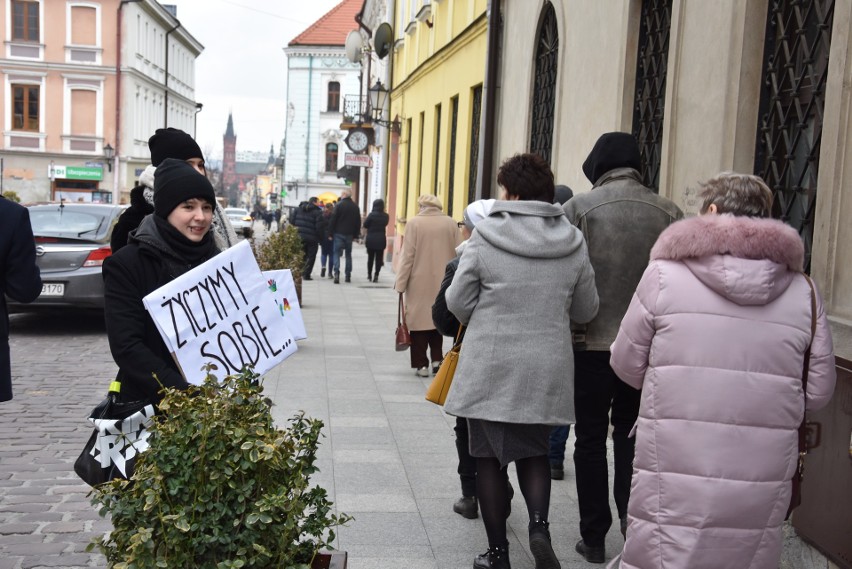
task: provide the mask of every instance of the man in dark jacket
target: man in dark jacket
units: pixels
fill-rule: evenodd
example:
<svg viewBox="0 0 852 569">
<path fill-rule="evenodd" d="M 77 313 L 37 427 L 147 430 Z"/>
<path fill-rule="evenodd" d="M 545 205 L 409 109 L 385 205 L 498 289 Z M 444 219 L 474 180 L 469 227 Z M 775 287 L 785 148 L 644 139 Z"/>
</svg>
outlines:
<svg viewBox="0 0 852 569">
<path fill-rule="evenodd" d="M 0 196 L 0 304 L 2 311 L 0 318 L 0 381 L 0 402 L 12 400 L 11 370 L 9 344 L 8 310 L 6 303 L 6 295 L 19 302 L 28 303 L 33 301 L 41 294 L 42 284 L 39 268 L 36 264 L 36 250 L 27 208 Z"/>
<path fill-rule="evenodd" d="M 305 263 L 302 275 L 303 280 L 312 280 L 311 274 L 314 266 L 319 244 L 324 237 L 326 232 L 325 222 L 322 214 L 322 210 L 317 204 L 319 198 L 311 197 L 308 202 L 302 202 L 295 212 L 293 219 L 293 224 L 298 230 L 305 255 Z"/>
<path fill-rule="evenodd" d="M 339 284 L 340 268 L 340 259 L 341 253 L 345 252 L 345 282 L 351 282 L 352 262 L 351 256 L 353 239 L 360 235 L 361 223 L 361 213 L 359 207 L 352 201 L 350 190 L 344 189 L 341 193 L 341 198 L 334 210 L 329 223 L 329 231 L 333 234 L 334 246 L 334 261 L 333 268 L 335 284 Z"/>
<path fill-rule="evenodd" d="M 584 327 L 574 327 L 576 436 L 574 459 L 580 518 L 581 539 L 575 548 L 589 563 L 605 562 L 604 540 L 612 522 L 608 496 L 608 471 L 606 445 L 609 422 L 612 422 L 615 459 L 613 493 L 620 520 L 622 534 L 626 534 L 626 521 L 635 441 L 628 436 L 638 416 L 640 393 L 619 380 L 610 367 L 610 348 L 629 303 L 649 260 L 650 251 L 660 233 L 669 225 L 684 215 L 673 202 L 656 194 L 642 184 L 640 152 L 635 138 L 628 133 L 614 132 L 601 135 L 582 167 L 593 186 L 591 191 L 572 198 L 564 206 L 566 217 L 584 233 L 600 299 L 598 315 Z"/>
</svg>

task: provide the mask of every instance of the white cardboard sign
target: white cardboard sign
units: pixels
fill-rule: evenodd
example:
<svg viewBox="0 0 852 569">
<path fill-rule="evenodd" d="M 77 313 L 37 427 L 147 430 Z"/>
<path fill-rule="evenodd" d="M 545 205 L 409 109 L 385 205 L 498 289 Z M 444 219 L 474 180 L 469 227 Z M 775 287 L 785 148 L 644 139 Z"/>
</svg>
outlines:
<svg viewBox="0 0 852 569">
<path fill-rule="evenodd" d="M 243 242 L 222 252 L 210 260 L 184 274 L 146 296 L 143 300 L 167 345 L 175 356 L 188 382 L 201 385 L 206 374 L 201 368 L 210 362 L 217 366 L 216 375 L 221 377 L 239 372 L 244 365 L 252 364 L 257 373 L 263 374 L 297 351 L 296 343 L 280 314 L 276 300 L 257 264 L 248 242 Z"/>
<path fill-rule="evenodd" d="M 263 275 L 267 282 L 267 286 L 273 295 L 280 314 L 295 340 L 307 339 L 307 335 L 291 269 L 263 271 Z"/>
</svg>

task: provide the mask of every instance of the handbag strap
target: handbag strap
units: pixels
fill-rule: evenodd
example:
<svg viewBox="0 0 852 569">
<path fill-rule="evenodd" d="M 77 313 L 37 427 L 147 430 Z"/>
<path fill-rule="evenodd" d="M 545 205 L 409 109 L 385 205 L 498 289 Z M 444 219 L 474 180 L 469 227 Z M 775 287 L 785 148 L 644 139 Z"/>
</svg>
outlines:
<svg viewBox="0 0 852 569">
<path fill-rule="evenodd" d="M 402 324 L 406 326 L 405 312 L 404 308 L 403 293 L 399 293 L 398 312 L 398 325 Z"/>
<path fill-rule="evenodd" d="M 807 275 L 803 274 L 811 290 L 811 336 L 809 344 L 804 354 L 802 377 L 802 383 L 803 393 L 805 400 L 805 408 L 807 404 L 807 388 L 810 358 L 812 343 L 815 335 L 816 327 L 817 310 L 816 305 L 816 292 L 811 278 Z M 803 414 L 803 419 L 798 430 L 798 445 L 799 455 L 798 470 L 800 477 L 802 472 L 804 455 L 808 453 L 807 436 L 807 419 L 806 414 Z"/>
<path fill-rule="evenodd" d="M 454 341 L 453 348 L 460 346 L 462 338 L 463 338 L 464 334 L 465 326 L 461 324 L 460 323 L 459 328 L 456 337 Z"/>
</svg>

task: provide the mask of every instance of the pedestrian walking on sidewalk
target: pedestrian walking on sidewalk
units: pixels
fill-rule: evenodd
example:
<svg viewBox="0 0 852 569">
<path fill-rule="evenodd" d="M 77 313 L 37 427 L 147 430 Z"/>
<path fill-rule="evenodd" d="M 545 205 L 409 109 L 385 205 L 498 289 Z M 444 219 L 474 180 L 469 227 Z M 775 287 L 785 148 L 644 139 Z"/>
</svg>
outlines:
<svg viewBox="0 0 852 569">
<path fill-rule="evenodd" d="M 431 309 L 438 292 L 447 263 L 455 256 L 455 249 L 461 241 L 461 235 L 457 223 L 442 211 L 442 203 L 436 196 L 425 194 L 418 197 L 419 213 L 406 223 L 402 252 L 394 287 L 397 292 L 404 293 L 406 321 L 411 334 L 410 359 L 411 366 L 419 377 L 428 377 L 430 373 L 429 364 L 431 355 L 432 373 L 436 373 L 443 358 L 443 338 L 434 326 Z"/>
<path fill-rule="evenodd" d="M 28 209 L 0 195 L 0 305 L 2 309 L 0 316 L 0 403 L 13 399 L 9 342 L 9 323 L 6 297 L 22 303 L 32 302 L 41 294 L 42 284 L 39 268 L 36 263 L 36 249 Z"/>
<path fill-rule="evenodd" d="M 325 239 L 327 229 L 321 208 L 317 205 L 318 197 L 312 197 L 307 201 L 301 203 L 295 212 L 293 224 L 297 229 L 301 240 L 305 257 L 305 262 L 302 274 L 303 280 L 312 280 L 312 272 L 320 243 Z"/>
<path fill-rule="evenodd" d="M 833 394 L 836 376 L 831 335 L 820 295 L 803 274 L 804 246 L 796 230 L 778 220 L 770 219 L 772 192 L 758 176 L 723 172 L 701 185 L 702 215 L 678 222 L 662 232 L 612 346 L 612 367 L 621 379 L 641 392 L 632 492 L 628 509 L 628 531 L 620 567 L 650 569 L 668 567 L 724 567 L 728 569 L 777 569 L 782 551 L 782 528 L 791 497 L 791 479 L 799 460 L 797 431 L 805 410 L 824 408 Z M 802 392 L 803 360 L 808 368 L 807 393 Z"/>
<path fill-rule="evenodd" d="M 433 323 L 440 334 L 454 338 L 459 334 L 460 323 L 453 313 L 447 308 L 445 294 L 453 280 L 460 258 L 476 224 L 488 216 L 496 200 L 488 199 L 474 201 L 463 210 L 463 221 L 459 223 L 464 241 L 456 247 L 456 256 L 447 264 L 444 277 L 432 308 Z M 463 417 L 456 417 L 456 423 L 454 428 L 458 463 L 457 471 L 460 478 L 462 497 L 453 504 L 453 511 L 466 518 L 473 519 L 478 517 L 478 503 L 476 489 L 476 459 L 471 456 L 469 450 L 469 440 L 467 420 Z"/>
<path fill-rule="evenodd" d="M 383 258 L 384 252 L 387 246 L 386 229 L 389 222 L 389 216 L 384 210 L 384 200 L 380 199 L 376 199 L 373 203 L 372 210 L 365 219 L 363 226 L 367 231 L 365 239 L 365 244 L 368 256 L 367 262 L 368 274 L 368 281 L 378 282 L 378 276 L 383 265 Z M 373 273 L 373 268 L 375 264 L 375 273 Z"/>
<path fill-rule="evenodd" d="M 333 278 L 333 238 L 329 226 L 330 220 L 334 207 L 333 203 L 326 203 L 323 208 L 323 219 L 326 228 L 325 235 L 320 243 L 321 263 L 321 277 L 326 277 Z"/>
<path fill-rule="evenodd" d="M 144 218 L 138 229 L 130 237 L 127 245 L 105 260 L 103 267 L 105 303 L 104 313 L 110 350 L 119 369 L 116 380 L 121 384 L 119 399 L 124 402 L 159 400 L 161 387 L 187 388 L 187 383 L 142 301 L 146 295 L 220 253 L 210 230 L 216 201 L 213 187 L 205 176 L 200 176 L 191 166 L 180 160 L 166 158 L 157 169 L 154 181 L 154 213 Z"/>
<path fill-rule="evenodd" d="M 505 480 L 507 465 L 514 461 L 529 517 L 529 545 L 538 569 L 561 568 L 550 542 L 549 515 L 551 482 L 548 454 L 551 427 L 574 422 L 572 383 L 573 360 L 569 320 L 585 323 L 594 317 L 599 306 L 594 277 L 582 233 L 568 221 L 560 207 L 552 204 L 554 193 L 553 175 L 547 163 L 537 154 L 518 154 L 503 162 L 496 177 L 506 200 L 495 203 L 488 218 L 479 222 L 461 257 L 453 282 L 446 291 L 447 306 L 467 328 L 453 383 L 444 406 L 447 413 L 468 419 L 470 454 L 477 459 L 477 495 L 489 545 L 487 552 L 475 558 L 474 568 L 503 569 L 510 567 L 506 529 L 509 496 Z"/>
<path fill-rule="evenodd" d="M 335 285 L 340 283 L 340 257 L 345 253 L 345 282 L 351 282 L 352 264 L 352 244 L 354 239 L 360 236 L 361 222 L 361 216 L 360 209 L 351 198 L 351 192 L 348 188 L 341 191 L 341 198 L 335 207 L 329 223 L 329 230 L 333 236 L 334 261 L 333 268 Z"/>
<path fill-rule="evenodd" d="M 576 411 L 574 461 L 580 518 L 580 539 L 574 548 L 590 563 L 605 563 L 605 537 L 612 524 L 608 486 L 607 439 L 610 421 L 613 427 L 614 461 L 613 492 L 622 534 L 626 531 L 626 519 L 635 439 L 628 436 L 638 416 L 639 392 L 618 379 L 610 367 L 610 345 L 648 261 L 650 250 L 660 233 L 673 222 L 682 217 L 682 212 L 673 202 L 656 194 L 642 184 L 639 147 L 634 137 L 629 133 L 613 132 L 600 136 L 583 165 L 583 171 L 593 186 L 592 190 L 568 200 L 564 207 L 568 220 L 582 230 L 586 241 L 600 299 L 600 311 L 590 323 L 574 327 L 574 394 Z"/>
</svg>

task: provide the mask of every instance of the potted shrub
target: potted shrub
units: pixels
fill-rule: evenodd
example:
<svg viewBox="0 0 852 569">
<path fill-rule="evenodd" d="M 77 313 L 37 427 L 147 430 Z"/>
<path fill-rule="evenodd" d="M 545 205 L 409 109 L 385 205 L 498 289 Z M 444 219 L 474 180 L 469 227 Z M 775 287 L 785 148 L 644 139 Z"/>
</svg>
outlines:
<svg viewBox="0 0 852 569">
<path fill-rule="evenodd" d="M 300 306 L 302 302 L 302 273 L 304 266 L 304 252 L 301 239 L 296 228 L 288 224 L 285 230 L 269 234 L 268 238 L 262 243 L 252 240 L 252 248 L 258 263 L 262 271 L 284 269 L 289 268 L 292 272 Z"/>
<path fill-rule="evenodd" d="M 94 488 L 92 502 L 100 507 L 100 515 L 111 514 L 114 530 L 94 540 L 89 549 L 99 548 L 113 569 L 168 567 L 190 567 L 224 569 L 240 567 L 306 569 L 310 566 L 329 566 L 330 559 L 319 560 L 317 553 L 335 539 L 333 528 L 352 519 L 347 515 L 331 513 L 332 504 L 323 488 L 309 485 L 310 476 L 317 470 L 314 464 L 323 422 L 297 414 L 285 429 L 276 429 L 258 375 L 249 370 L 225 378 L 221 383 L 209 373 L 204 384 L 182 391 L 167 389 L 151 433 L 149 449 L 139 455 L 132 481 L 114 480 Z"/>
</svg>

